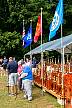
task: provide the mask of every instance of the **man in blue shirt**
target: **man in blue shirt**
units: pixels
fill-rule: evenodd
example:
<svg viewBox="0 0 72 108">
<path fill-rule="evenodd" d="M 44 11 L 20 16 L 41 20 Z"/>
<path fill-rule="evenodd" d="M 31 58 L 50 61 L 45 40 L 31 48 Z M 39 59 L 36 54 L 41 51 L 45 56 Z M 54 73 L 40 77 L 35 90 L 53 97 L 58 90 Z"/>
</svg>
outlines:
<svg viewBox="0 0 72 108">
<path fill-rule="evenodd" d="M 32 85 L 33 77 L 31 67 L 27 65 L 24 65 L 23 71 L 21 77 L 20 75 L 19 79 L 22 78 L 22 82 L 24 89 L 25 93 L 24 98 L 28 98 L 29 101 L 33 100 L 32 99 Z"/>
</svg>

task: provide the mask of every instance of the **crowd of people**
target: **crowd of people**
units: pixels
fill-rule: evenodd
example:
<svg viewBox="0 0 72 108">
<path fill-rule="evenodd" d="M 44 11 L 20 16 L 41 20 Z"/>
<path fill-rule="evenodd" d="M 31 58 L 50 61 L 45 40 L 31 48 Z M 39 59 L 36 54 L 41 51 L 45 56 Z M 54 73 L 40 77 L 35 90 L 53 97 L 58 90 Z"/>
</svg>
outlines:
<svg viewBox="0 0 72 108">
<path fill-rule="evenodd" d="M 2 60 L 2 65 L 4 69 L 5 69 L 8 74 L 8 92 L 9 96 L 13 96 L 17 95 L 17 85 L 19 88 L 19 90 L 23 90 L 24 94 L 24 98 L 27 98 L 30 102 L 32 99 L 32 89 L 33 77 L 32 68 L 36 68 L 36 62 L 37 64 L 35 56 L 31 62 L 31 59 L 26 58 L 26 60 L 25 61 L 21 60 L 17 62 L 13 57 L 9 57 L 9 59 L 5 59 L 7 58 L 5 56 L 3 62 Z"/>
</svg>

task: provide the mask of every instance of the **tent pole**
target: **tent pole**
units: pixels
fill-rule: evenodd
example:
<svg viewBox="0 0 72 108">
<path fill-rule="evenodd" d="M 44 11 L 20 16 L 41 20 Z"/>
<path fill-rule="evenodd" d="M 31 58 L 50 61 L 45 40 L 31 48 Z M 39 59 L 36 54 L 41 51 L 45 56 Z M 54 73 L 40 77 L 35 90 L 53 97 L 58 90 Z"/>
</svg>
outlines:
<svg viewBox="0 0 72 108">
<path fill-rule="evenodd" d="M 42 9 L 44 8 L 41 8 L 41 73 L 42 85 L 42 96 L 43 94 L 43 56 L 42 43 Z"/>
<path fill-rule="evenodd" d="M 63 99 L 62 103 L 63 101 L 62 105 L 64 105 L 64 108 L 65 108 L 65 96 L 64 83 L 64 62 L 65 64 L 64 59 L 64 48 L 62 48 L 62 57 L 61 55 L 62 59 L 60 60 L 62 60 L 61 64 L 62 62 L 61 66 L 62 65 L 61 69 L 62 67 L 62 94 Z"/>
<path fill-rule="evenodd" d="M 62 96 L 64 96 L 64 47 L 62 50 Z M 64 100 L 65 100 L 65 99 L 64 98 Z M 64 103 L 65 103 L 65 102 L 64 101 Z"/>
</svg>

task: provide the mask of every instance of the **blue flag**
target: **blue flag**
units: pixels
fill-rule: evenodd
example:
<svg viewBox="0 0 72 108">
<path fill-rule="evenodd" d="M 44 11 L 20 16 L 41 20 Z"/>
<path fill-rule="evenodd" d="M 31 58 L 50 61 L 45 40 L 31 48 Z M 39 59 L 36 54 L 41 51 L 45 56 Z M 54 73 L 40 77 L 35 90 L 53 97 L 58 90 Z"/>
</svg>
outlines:
<svg viewBox="0 0 72 108">
<path fill-rule="evenodd" d="M 63 22 L 63 0 L 59 0 L 59 2 L 57 6 L 53 20 L 51 24 L 50 25 L 50 29 L 49 38 L 49 42 L 50 40 L 50 39 L 54 37 L 56 35 L 56 31 L 60 28 L 59 27 Z"/>
<path fill-rule="evenodd" d="M 27 34 L 23 37 L 24 45 L 23 47 L 25 48 L 31 44 L 32 42 L 32 26 L 30 26 L 30 27 Z"/>
</svg>

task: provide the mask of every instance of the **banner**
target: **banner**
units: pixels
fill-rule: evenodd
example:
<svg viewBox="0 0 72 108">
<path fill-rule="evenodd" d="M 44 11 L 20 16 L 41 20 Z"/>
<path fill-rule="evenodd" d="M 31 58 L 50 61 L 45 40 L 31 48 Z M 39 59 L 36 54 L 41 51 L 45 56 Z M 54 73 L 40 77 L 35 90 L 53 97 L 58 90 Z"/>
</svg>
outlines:
<svg viewBox="0 0 72 108">
<path fill-rule="evenodd" d="M 25 48 L 31 44 L 32 42 L 32 27 L 30 25 L 30 27 L 27 34 L 23 37 L 24 45 L 23 47 Z"/>
<path fill-rule="evenodd" d="M 60 28 L 59 27 L 63 22 L 63 0 L 59 0 L 59 2 L 57 6 L 53 20 L 50 26 L 49 40 L 50 42 L 50 39 L 54 37 L 56 35 L 56 31 Z"/>
<path fill-rule="evenodd" d="M 41 34 L 41 16 L 38 16 L 38 20 L 36 28 L 36 30 L 34 38 L 34 42 L 36 43 L 37 42 L 39 37 Z"/>
</svg>

